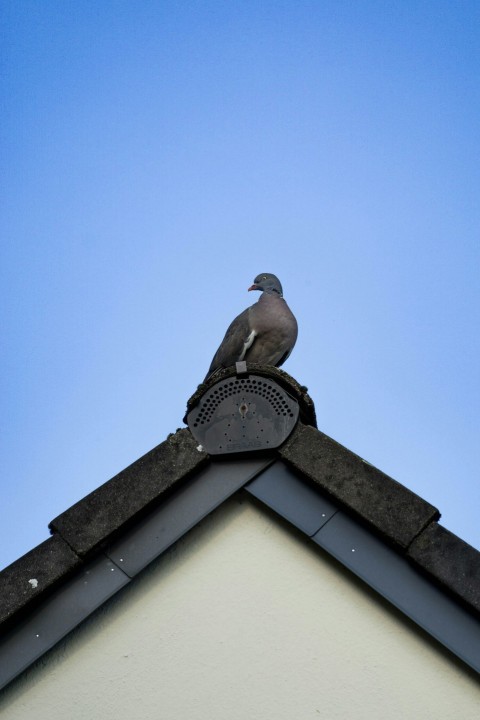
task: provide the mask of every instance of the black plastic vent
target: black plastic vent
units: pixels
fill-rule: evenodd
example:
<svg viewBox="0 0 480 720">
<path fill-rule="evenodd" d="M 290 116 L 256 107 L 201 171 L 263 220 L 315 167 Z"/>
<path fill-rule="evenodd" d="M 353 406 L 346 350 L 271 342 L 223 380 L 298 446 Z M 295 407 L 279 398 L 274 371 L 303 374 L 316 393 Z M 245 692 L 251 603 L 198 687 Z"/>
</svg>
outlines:
<svg viewBox="0 0 480 720">
<path fill-rule="evenodd" d="M 188 415 L 188 425 L 193 435 L 209 454 L 222 454 L 244 452 L 278 447 L 286 439 L 293 429 L 298 419 L 299 407 L 297 401 L 288 395 L 276 382 L 260 376 L 252 375 L 244 377 L 231 377 L 212 386 L 201 398 L 198 404 Z"/>
</svg>

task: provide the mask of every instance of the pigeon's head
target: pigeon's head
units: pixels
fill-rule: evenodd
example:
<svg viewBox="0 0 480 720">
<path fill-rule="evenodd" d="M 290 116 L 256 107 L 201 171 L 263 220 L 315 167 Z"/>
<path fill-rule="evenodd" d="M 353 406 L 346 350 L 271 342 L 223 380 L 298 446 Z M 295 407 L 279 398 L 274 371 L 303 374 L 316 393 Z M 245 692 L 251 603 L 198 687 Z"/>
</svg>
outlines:
<svg viewBox="0 0 480 720">
<path fill-rule="evenodd" d="M 283 297 L 283 293 L 282 286 L 278 278 L 274 274 L 268 273 L 261 273 L 255 278 L 254 283 L 248 290 L 250 291 L 254 290 L 258 290 L 264 292 L 268 294 L 277 294 L 281 297 Z"/>
</svg>

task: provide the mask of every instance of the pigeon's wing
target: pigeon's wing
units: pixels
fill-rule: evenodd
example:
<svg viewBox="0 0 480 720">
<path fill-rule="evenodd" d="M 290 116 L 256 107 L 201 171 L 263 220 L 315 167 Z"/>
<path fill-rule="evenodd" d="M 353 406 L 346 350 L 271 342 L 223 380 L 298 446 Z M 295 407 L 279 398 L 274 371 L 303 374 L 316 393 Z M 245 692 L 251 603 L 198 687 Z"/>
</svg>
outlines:
<svg viewBox="0 0 480 720">
<path fill-rule="evenodd" d="M 211 363 L 206 379 L 221 367 L 228 367 L 234 364 L 238 361 L 243 360 L 247 351 L 252 344 L 255 338 L 255 333 L 250 325 L 250 308 L 248 308 L 234 319 L 228 328 L 224 337 Z"/>
</svg>

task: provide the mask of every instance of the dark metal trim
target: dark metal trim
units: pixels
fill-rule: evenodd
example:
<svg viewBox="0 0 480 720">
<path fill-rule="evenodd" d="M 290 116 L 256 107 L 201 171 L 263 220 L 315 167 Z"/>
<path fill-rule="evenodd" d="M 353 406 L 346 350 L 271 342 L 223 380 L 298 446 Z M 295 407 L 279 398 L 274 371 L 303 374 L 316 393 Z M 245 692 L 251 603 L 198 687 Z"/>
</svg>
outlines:
<svg viewBox="0 0 480 720">
<path fill-rule="evenodd" d="M 0 690 L 50 649 L 95 610 L 130 581 L 128 577 L 104 556 L 100 556 L 82 569 L 79 574 L 67 581 L 51 595 L 34 609 L 31 614 L 6 634 L 0 642 Z"/>
<path fill-rule="evenodd" d="M 239 489 L 254 476 L 266 468 L 273 461 L 262 459 L 240 459 L 233 464 L 227 461 L 217 461 L 188 481 L 157 509 L 148 515 L 135 527 L 123 535 L 121 539 L 109 546 L 105 553 L 132 578 L 208 514 Z"/>
<path fill-rule="evenodd" d="M 250 493 L 311 538 L 314 542 L 325 550 L 413 621 L 476 671 L 480 673 L 480 620 L 457 602 L 447 593 L 412 566 L 406 555 L 402 555 L 345 513 L 339 510 L 324 496 L 303 481 L 281 462 L 276 462 L 245 488 Z M 330 517 L 326 515 L 325 507 L 330 507 Z"/>
<path fill-rule="evenodd" d="M 480 673 L 480 621 L 435 584 L 412 567 L 407 558 L 387 545 L 379 538 L 338 508 L 316 488 L 303 480 L 281 461 L 250 458 L 242 460 L 215 462 L 185 483 L 159 507 L 107 549 L 107 556 L 102 554 L 66 582 L 35 608 L 28 617 L 7 633 L 0 642 L 0 688 L 6 685 L 65 636 L 113 595 L 130 582 L 133 577 L 210 512 L 241 488 L 286 519 L 476 671 Z"/>
<path fill-rule="evenodd" d="M 339 512 L 312 537 L 313 541 L 329 553 L 412 620 L 474 669 L 480 673 L 480 621 L 413 567 L 411 563 L 343 512 Z"/>
<path fill-rule="evenodd" d="M 232 462 L 216 462 L 184 484 L 158 508 L 140 522 L 107 550 L 108 556 L 101 554 L 37 605 L 31 613 L 3 636 L 0 641 L 0 689 L 4 687 L 63 638 L 113 595 L 130 582 L 135 575 L 220 504 L 272 463 L 271 459 L 249 458 Z"/>
</svg>

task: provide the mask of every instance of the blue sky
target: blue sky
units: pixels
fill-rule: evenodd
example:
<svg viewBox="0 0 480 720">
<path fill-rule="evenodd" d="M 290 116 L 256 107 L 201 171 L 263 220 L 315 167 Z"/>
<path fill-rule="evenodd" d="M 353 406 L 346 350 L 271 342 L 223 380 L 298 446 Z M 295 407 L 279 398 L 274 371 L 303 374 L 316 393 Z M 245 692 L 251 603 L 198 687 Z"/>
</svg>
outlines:
<svg viewBox="0 0 480 720">
<path fill-rule="evenodd" d="M 284 369 L 308 387 L 317 407 L 319 428 L 440 508 L 443 525 L 480 548 L 478 459 L 480 380 L 479 372 L 480 104 L 480 7 L 477 2 L 309 1 L 177 2 L 5 0 L 2 4 L 2 174 L 1 253 L 2 351 L 0 568 L 48 537 L 47 522 L 181 427 L 186 400 L 202 379 L 229 322 L 254 299 L 246 290 L 260 271 L 277 273 L 300 326 L 298 343 Z"/>
</svg>

